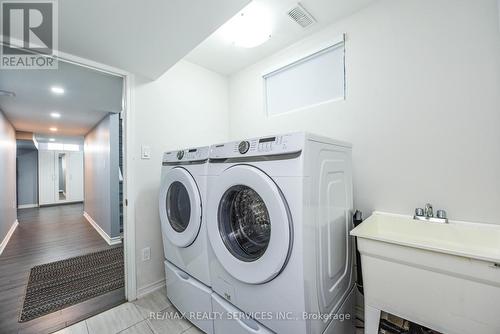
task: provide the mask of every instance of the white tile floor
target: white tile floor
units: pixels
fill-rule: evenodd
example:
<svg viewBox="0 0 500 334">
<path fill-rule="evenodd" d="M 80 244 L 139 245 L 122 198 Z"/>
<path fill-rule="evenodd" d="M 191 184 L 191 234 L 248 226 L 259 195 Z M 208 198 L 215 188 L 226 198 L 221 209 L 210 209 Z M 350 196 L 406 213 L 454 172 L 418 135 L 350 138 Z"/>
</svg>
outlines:
<svg viewBox="0 0 500 334">
<path fill-rule="evenodd" d="M 202 332 L 195 327 L 189 322 L 185 320 L 171 319 L 152 319 L 149 312 L 161 312 L 161 314 L 168 314 L 176 312 L 175 308 L 171 304 L 168 300 L 166 294 L 166 289 L 163 288 L 131 303 L 125 303 L 102 313 L 57 332 L 54 334 L 158 334 L 162 333 L 175 334 L 201 334 Z M 363 329 L 358 328 L 355 334 L 363 334 Z M 356 325 L 362 326 L 361 321 L 356 321 Z"/>
<path fill-rule="evenodd" d="M 154 319 L 150 318 L 150 312 L 161 312 L 162 314 L 176 311 L 167 298 L 165 287 L 131 303 L 127 302 L 109 310 L 57 332 L 54 334 L 158 334 L 162 333 L 175 334 L 201 334 L 199 330 L 186 320 L 170 319 Z"/>
</svg>

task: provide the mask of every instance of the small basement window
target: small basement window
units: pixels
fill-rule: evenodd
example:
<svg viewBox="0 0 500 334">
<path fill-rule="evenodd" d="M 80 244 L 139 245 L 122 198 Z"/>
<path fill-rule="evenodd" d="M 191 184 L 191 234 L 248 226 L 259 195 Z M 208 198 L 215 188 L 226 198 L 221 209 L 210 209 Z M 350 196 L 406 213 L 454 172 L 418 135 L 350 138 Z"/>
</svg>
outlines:
<svg viewBox="0 0 500 334">
<path fill-rule="evenodd" d="M 271 116 L 299 110 L 326 103 L 345 99 L 345 61 L 344 52 L 345 48 L 344 35 L 340 40 L 336 42 L 304 56 L 296 60 L 263 75 L 265 87 L 265 98 L 267 114 Z"/>
</svg>

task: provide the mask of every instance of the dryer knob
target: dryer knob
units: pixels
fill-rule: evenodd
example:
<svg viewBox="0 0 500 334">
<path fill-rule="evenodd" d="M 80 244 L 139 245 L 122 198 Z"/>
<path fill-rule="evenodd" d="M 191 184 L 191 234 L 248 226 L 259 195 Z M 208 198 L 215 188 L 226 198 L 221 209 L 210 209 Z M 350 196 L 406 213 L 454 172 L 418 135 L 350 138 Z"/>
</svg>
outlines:
<svg viewBox="0 0 500 334">
<path fill-rule="evenodd" d="M 247 141 L 242 141 L 238 146 L 239 153 L 243 154 L 247 153 L 250 147 L 250 143 Z"/>
<path fill-rule="evenodd" d="M 184 151 L 179 151 L 178 150 L 177 155 L 178 160 L 181 160 L 184 156 Z"/>
</svg>

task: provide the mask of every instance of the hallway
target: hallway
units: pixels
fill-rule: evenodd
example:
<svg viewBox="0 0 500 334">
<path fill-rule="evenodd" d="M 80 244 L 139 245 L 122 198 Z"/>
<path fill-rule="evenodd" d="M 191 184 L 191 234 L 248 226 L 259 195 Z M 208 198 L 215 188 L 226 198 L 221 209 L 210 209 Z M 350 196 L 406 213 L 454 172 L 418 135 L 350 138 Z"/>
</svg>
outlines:
<svg viewBox="0 0 500 334">
<path fill-rule="evenodd" d="M 18 210 L 18 217 L 19 225 L 13 235 L 4 251 L 0 257 L 0 321 L 0 333 L 49 333 L 65 327 L 120 303 L 125 300 L 123 289 L 119 289 L 107 294 L 24 323 L 17 323 L 23 300 L 30 269 L 34 266 L 110 248 L 110 247 L 88 222 L 83 218 L 83 204 L 78 204 L 55 206 Z"/>
</svg>

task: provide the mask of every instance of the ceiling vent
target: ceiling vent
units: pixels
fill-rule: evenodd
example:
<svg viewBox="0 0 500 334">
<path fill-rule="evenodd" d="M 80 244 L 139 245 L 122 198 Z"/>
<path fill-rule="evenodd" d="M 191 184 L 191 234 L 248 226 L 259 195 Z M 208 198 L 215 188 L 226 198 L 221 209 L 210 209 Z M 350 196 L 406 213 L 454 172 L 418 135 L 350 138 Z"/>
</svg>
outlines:
<svg viewBox="0 0 500 334">
<path fill-rule="evenodd" d="M 314 24 L 316 21 L 312 15 L 299 3 L 295 6 L 295 7 L 291 8 L 287 13 L 290 18 L 302 27 L 305 28 L 310 26 Z"/>
</svg>

